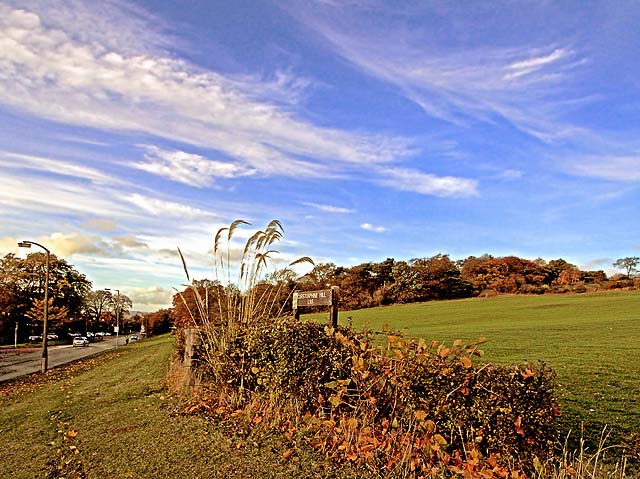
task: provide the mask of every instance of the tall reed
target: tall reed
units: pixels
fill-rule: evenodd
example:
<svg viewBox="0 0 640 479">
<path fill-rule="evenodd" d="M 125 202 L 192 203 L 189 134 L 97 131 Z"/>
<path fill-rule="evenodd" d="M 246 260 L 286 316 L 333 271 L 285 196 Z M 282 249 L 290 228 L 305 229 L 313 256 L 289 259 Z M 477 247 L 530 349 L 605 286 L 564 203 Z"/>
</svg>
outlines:
<svg viewBox="0 0 640 479">
<path fill-rule="evenodd" d="M 198 281 L 191 278 L 184 256 L 179 248 L 178 249 L 188 284 L 195 297 L 195 306 L 191 309 L 182 292 L 178 292 L 185 307 L 189 312 L 194 328 L 198 328 L 201 333 L 202 360 L 209 366 L 209 372 L 216 376 L 222 366 L 222 358 L 233 342 L 250 328 L 261 321 L 269 319 L 275 301 L 280 295 L 283 285 L 281 281 L 271 287 L 260 289 L 256 288 L 264 279 L 273 256 L 280 253 L 272 247 L 284 238 L 284 230 L 279 220 L 271 220 L 263 230 L 258 230 L 248 238 L 239 258 L 234 258 L 232 240 L 239 226 L 251 224 L 238 218 L 227 227 L 220 228 L 214 236 L 213 249 L 215 284 L 220 285 L 215 296 L 215 305 L 210 304 L 209 289 L 205 287 L 204 296 L 198 287 Z M 314 264 L 311 258 L 304 256 L 290 263 L 288 267 L 303 263 Z M 218 314 L 211 314 L 215 306 Z M 278 315 L 282 314 L 283 305 Z"/>
</svg>

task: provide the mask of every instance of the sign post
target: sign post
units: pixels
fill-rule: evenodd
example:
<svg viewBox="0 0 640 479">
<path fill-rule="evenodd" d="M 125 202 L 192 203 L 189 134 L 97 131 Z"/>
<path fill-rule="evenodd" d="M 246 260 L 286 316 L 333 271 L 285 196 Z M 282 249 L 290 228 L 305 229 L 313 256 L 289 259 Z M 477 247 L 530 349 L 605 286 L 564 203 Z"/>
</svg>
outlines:
<svg viewBox="0 0 640 479">
<path fill-rule="evenodd" d="M 332 286 L 331 289 L 319 290 L 314 291 L 294 292 L 293 295 L 293 311 L 295 320 L 299 320 L 300 316 L 300 307 L 325 306 L 327 305 L 331 307 L 330 309 L 329 320 L 332 327 L 336 329 L 338 322 L 338 304 L 339 288 L 336 286 Z"/>
</svg>

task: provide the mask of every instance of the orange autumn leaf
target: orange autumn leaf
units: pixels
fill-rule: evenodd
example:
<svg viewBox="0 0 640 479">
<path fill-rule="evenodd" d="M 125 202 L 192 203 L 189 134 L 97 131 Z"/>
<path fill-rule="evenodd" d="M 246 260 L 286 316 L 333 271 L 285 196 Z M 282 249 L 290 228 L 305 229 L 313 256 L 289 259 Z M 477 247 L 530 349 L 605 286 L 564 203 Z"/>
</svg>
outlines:
<svg viewBox="0 0 640 479">
<path fill-rule="evenodd" d="M 522 428 L 522 418 L 520 415 L 515 422 L 514 424 L 516 429 L 516 433 L 519 435 L 524 436 L 524 431 Z"/>
<path fill-rule="evenodd" d="M 472 361 L 467 357 L 462 357 L 460 360 L 460 362 L 465 369 L 468 369 L 472 367 Z"/>
</svg>

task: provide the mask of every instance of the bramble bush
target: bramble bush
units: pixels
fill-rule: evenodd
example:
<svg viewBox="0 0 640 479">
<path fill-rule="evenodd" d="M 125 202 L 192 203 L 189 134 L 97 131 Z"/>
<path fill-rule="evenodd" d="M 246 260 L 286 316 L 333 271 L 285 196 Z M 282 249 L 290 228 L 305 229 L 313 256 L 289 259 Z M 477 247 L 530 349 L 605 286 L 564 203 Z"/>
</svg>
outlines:
<svg viewBox="0 0 640 479">
<path fill-rule="evenodd" d="M 397 333 L 387 333 L 383 345 L 371 335 L 340 327 L 336 330 L 315 323 L 281 319 L 255 324 L 230 342 L 214 375 L 207 375 L 208 362 L 202 362 L 200 370 L 204 384 L 224 400 L 212 406 L 221 411 L 255 410 L 255 404 L 260 403 L 260 422 L 268 411 L 286 411 L 288 421 L 294 415 L 312 446 L 338 462 L 346 462 L 381 474 L 421 475 L 448 472 L 478 472 L 490 477 L 531 469 L 534 462 L 544 460 L 552 453 L 553 423 L 559 412 L 554 399 L 555 374 L 543 364 L 511 367 L 475 363 L 475 358 L 481 356 L 480 342 L 468 343 L 457 341 L 449 347 L 441 343 L 407 338 Z"/>
</svg>

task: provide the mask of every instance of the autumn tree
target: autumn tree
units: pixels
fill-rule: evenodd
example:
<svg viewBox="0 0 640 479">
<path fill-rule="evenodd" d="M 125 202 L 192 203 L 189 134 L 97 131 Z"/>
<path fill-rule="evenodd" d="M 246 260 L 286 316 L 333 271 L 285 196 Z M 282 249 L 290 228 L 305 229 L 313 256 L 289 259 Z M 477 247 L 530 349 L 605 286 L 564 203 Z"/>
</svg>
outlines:
<svg viewBox="0 0 640 479">
<path fill-rule="evenodd" d="M 126 314 L 129 312 L 133 305 L 131 299 L 127 296 L 121 293 L 117 294 L 113 294 L 108 291 L 109 297 L 108 305 L 112 312 L 113 312 L 113 316 L 116 322 L 123 322 L 125 313 Z"/>
<path fill-rule="evenodd" d="M 49 331 L 59 330 L 64 326 L 65 322 L 69 321 L 68 309 L 62 305 L 62 307 L 54 305 L 54 298 L 49 298 L 48 301 L 47 322 Z M 44 317 L 44 298 L 39 298 L 34 300 L 31 308 L 27 311 L 26 315 L 31 321 L 30 325 L 33 332 L 41 332 L 43 327 Z"/>
<path fill-rule="evenodd" d="M 472 288 L 471 284 L 461 279 L 461 274 L 455 262 L 450 259 L 448 255 L 439 254 L 429 258 L 424 258 L 414 259 L 410 261 L 410 265 L 415 272 L 415 277 L 418 284 L 418 301 L 428 300 L 447 299 L 466 297 L 471 295 Z"/>
<path fill-rule="evenodd" d="M 630 278 L 631 274 L 638 271 L 638 266 L 640 263 L 640 257 L 635 256 L 633 257 L 618 258 L 612 265 L 616 268 L 625 270 L 627 278 Z"/>
<path fill-rule="evenodd" d="M 365 263 L 348 268 L 339 267 L 335 270 L 333 282 L 337 284 L 340 288 L 340 303 L 344 309 L 352 309 L 370 307 L 376 305 L 374 296 L 376 291 L 380 285 L 380 280 L 374 272 L 372 263 Z"/>
<path fill-rule="evenodd" d="M 333 285 L 336 285 L 336 265 L 332 263 L 321 263 L 314 266 L 314 268 L 299 281 L 299 288 L 305 290 L 309 290 L 324 289 Z"/>
<path fill-rule="evenodd" d="M 110 305 L 112 299 L 110 292 L 103 290 L 99 290 L 95 291 L 91 291 L 87 292 L 84 299 L 85 303 L 86 319 L 85 332 L 90 329 L 89 324 L 90 321 L 94 323 L 94 327 L 97 327 L 100 321 L 104 319 L 103 314 Z"/>
<path fill-rule="evenodd" d="M 174 324 L 173 309 L 170 308 L 166 309 L 162 309 L 155 312 L 144 314 L 145 330 L 148 335 L 155 335 L 167 333 Z"/>
<path fill-rule="evenodd" d="M 5 329 L 0 334 L 6 334 L 6 328 L 17 321 L 25 321 L 28 312 L 34 308 L 34 303 L 38 300 L 43 301 L 45 288 L 48 289 L 52 310 L 66 311 L 69 321 L 80 319 L 83 313 L 84 297 L 91 287 L 91 282 L 66 261 L 51 254 L 49 258 L 49 284 L 45 285 L 46 254 L 41 252 L 28 254 L 24 260 L 13 254 L 9 254 L 0 259 L 0 315 L 9 318 L 3 323 Z M 28 328 L 19 328 L 26 333 Z"/>
<path fill-rule="evenodd" d="M 201 313 L 210 321 L 214 323 L 226 318 L 230 306 L 227 292 L 220 282 L 206 279 L 202 280 L 194 280 L 191 286 L 188 286 L 182 291 L 177 292 L 173 297 L 173 314 L 176 326 L 182 328 L 194 327 L 197 316 L 194 316 L 199 308 L 197 302 L 197 294 L 201 298 L 204 309 Z"/>
<path fill-rule="evenodd" d="M 539 287 L 543 285 L 547 274 L 544 268 L 539 263 L 512 256 L 496 258 L 489 256 L 479 258 L 471 257 L 463 264 L 462 271 L 463 279 L 470 281 L 478 292 L 485 290 L 491 290 L 501 293 L 513 293 L 521 291 L 527 291 L 532 287 Z"/>
</svg>

